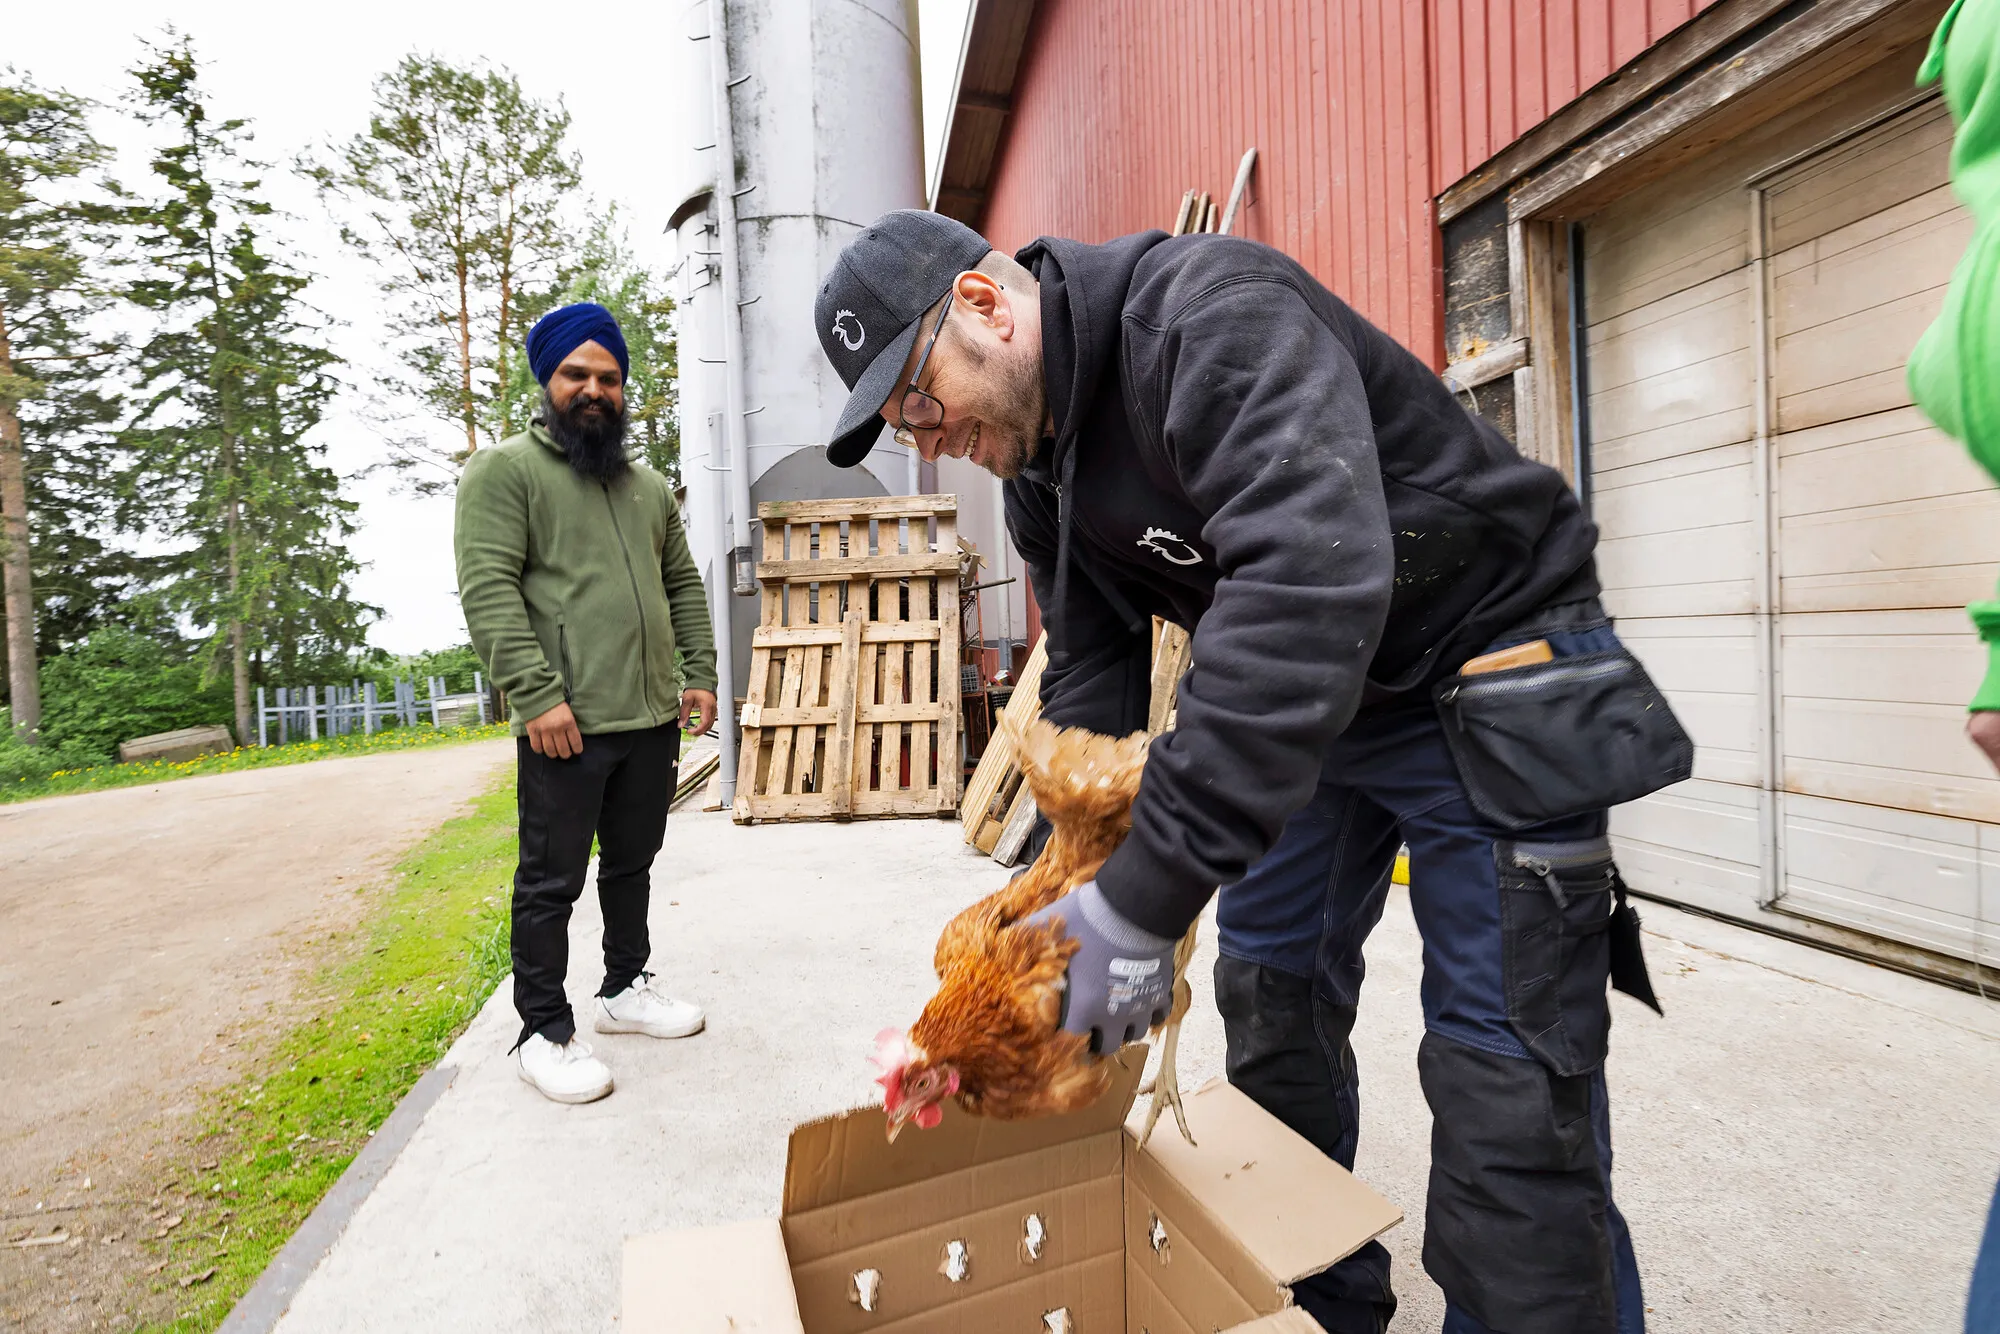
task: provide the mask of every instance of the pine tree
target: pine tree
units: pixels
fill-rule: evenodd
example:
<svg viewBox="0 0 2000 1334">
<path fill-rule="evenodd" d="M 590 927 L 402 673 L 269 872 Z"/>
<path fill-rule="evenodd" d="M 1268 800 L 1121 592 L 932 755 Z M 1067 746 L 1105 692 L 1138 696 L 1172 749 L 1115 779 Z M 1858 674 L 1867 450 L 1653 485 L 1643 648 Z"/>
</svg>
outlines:
<svg viewBox="0 0 2000 1334">
<path fill-rule="evenodd" d="M 89 632 L 113 598 L 136 591 L 144 561 L 106 546 L 102 536 L 112 525 L 110 432 L 117 405 L 98 383 L 118 348 L 87 329 L 108 299 L 94 271 L 124 215 L 115 186 L 95 175 L 107 151 L 90 134 L 85 101 L 41 88 L 0 70 L 0 583 L 4 583 L 8 700 L 14 728 L 23 741 L 34 742 L 41 714 L 37 660 L 53 647 Z"/>
<path fill-rule="evenodd" d="M 410 472 L 419 491 L 439 491 L 455 482 L 458 466 L 472 451 L 505 435 L 506 356 L 523 332 L 520 294 L 552 279 L 566 239 L 558 216 L 561 203 L 580 183 L 579 161 L 564 141 L 571 119 L 560 103 L 537 102 L 505 69 L 458 68 L 436 58 L 408 57 L 375 83 L 376 110 L 366 132 L 299 165 L 347 215 L 342 236 L 384 270 L 383 290 L 395 300 L 399 355 L 408 379 L 389 390 L 411 392 L 434 418 L 451 424 L 463 448 L 435 449 L 422 436 L 391 439 L 392 463 Z"/>
<path fill-rule="evenodd" d="M 229 663 L 239 742 L 254 730 L 250 699 L 253 660 L 291 662 L 303 651 L 336 654 L 361 645 L 372 608 L 353 600 L 347 580 L 356 567 L 344 546 L 355 506 L 339 495 L 339 480 L 307 438 L 335 390 L 335 356 L 320 340 L 323 326 L 301 297 L 310 280 L 274 257 L 267 232 L 272 209 L 245 173 L 260 165 L 245 157 L 246 122 L 210 119 L 190 43 L 171 34 L 136 71 L 138 115 L 168 134 L 151 167 L 167 189 L 138 236 L 152 272 L 127 290 L 132 302 L 156 315 L 159 327 L 140 350 L 137 377 L 143 399 L 127 437 L 136 454 L 132 480 L 159 531 L 186 544 L 169 557 L 167 592 L 174 606 L 196 624 L 213 627 L 212 648 Z"/>
</svg>

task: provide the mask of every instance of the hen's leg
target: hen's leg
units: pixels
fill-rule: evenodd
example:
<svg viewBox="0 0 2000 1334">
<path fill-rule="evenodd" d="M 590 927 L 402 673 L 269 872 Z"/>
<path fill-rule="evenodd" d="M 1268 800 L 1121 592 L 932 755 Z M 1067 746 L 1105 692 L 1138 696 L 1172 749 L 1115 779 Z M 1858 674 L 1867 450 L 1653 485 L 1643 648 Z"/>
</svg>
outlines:
<svg viewBox="0 0 2000 1334">
<path fill-rule="evenodd" d="M 1191 1146 L 1195 1143 L 1188 1126 L 1178 1082 L 1177 1061 L 1178 1038 L 1182 1022 L 1191 1007 L 1192 993 L 1186 974 L 1196 948 L 1199 923 L 1191 926 L 1177 947 L 1174 958 L 1175 986 L 1171 1011 L 1161 1031 L 1160 1064 L 1154 1078 L 1139 1091 L 1153 1096 L 1139 1140 L 1141 1148 L 1147 1142 L 1164 1108 L 1171 1106 L 1179 1132 Z"/>
</svg>

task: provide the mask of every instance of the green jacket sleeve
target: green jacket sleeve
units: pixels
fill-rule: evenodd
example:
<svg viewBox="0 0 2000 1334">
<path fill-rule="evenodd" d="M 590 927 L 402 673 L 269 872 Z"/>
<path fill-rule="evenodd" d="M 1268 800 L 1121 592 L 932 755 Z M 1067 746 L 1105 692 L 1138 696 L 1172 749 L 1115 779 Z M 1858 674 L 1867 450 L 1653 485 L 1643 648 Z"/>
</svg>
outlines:
<svg viewBox="0 0 2000 1334">
<path fill-rule="evenodd" d="M 669 524 L 661 555 L 663 585 L 668 598 L 676 645 L 682 652 L 686 670 L 685 689 L 698 689 L 715 692 L 718 682 L 714 634 L 704 584 L 691 554 L 684 527 L 669 495 Z"/>
<path fill-rule="evenodd" d="M 480 451 L 468 460 L 457 489 L 454 542 L 461 604 L 474 648 L 493 681 L 507 694 L 512 712 L 519 718 L 532 720 L 567 698 L 562 677 L 550 666 L 532 627 L 520 586 L 528 549 L 529 513 L 527 489 L 519 469 L 498 453 Z"/>
<path fill-rule="evenodd" d="M 1988 646 L 1989 657 L 1986 675 L 1969 706 L 1972 711 L 2000 710 L 2000 601 L 1984 601 L 1971 604 L 1968 609 L 1969 614 L 1982 639 Z"/>
<path fill-rule="evenodd" d="M 1913 399 L 1939 428 L 1963 443 L 1975 461 L 2000 481 L 2000 0 L 1956 0 L 1940 23 L 1918 77 L 1921 84 L 1943 77 L 1945 99 L 1956 124 L 1950 167 L 1954 191 L 1974 218 L 1974 234 L 1955 271 L 1938 319 L 1923 335 L 1909 359 L 1908 384 Z M 2000 602 L 1980 602 L 1967 609 L 1990 651 L 1989 673 L 1970 706 L 1974 710 L 2000 710 Z"/>
</svg>

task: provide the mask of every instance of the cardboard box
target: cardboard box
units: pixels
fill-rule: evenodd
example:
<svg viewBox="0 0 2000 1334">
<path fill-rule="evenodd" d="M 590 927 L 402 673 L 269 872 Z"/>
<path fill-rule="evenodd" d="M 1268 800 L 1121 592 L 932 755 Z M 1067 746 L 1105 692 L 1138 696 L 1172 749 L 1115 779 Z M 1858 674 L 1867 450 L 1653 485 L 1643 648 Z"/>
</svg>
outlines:
<svg viewBox="0 0 2000 1334">
<path fill-rule="evenodd" d="M 629 1238 L 624 1251 L 622 1330 L 629 1334 L 966 1334 L 1311 1334 L 1321 1326 L 1292 1305 L 1288 1285 L 1324 1269 L 1400 1221 L 1399 1211 L 1226 1083 L 1213 1082 L 1186 1100 L 1196 1147 L 1185 1143 L 1167 1117 L 1141 1150 L 1132 1109 L 1144 1049 L 1128 1049 L 1111 1092 L 1084 1113 L 1053 1120 L 997 1123 L 947 1108 L 943 1124 L 886 1142 L 879 1106 L 800 1126 L 791 1136 L 781 1218 Z"/>
</svg>

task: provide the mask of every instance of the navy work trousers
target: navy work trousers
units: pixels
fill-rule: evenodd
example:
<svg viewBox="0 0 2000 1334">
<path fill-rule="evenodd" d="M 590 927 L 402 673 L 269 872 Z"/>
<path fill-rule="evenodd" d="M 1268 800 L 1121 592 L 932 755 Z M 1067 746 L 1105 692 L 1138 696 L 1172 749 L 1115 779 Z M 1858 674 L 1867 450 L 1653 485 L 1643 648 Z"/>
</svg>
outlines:
<svg viewBox="0 0 2000 1334">
<path fill-rule="evenodd" d="M 1434 1116 L 1424 1262 L 1447 1296 L 1446 1334 L 1641 1334 L 1645 1314 L 1632 1240 L 1611 1196 L 1610 1125 L 1602 1063 L 1609 1022 L 1604 924 L 1612 909 L 1611 864 L 1602 811 L 1511 835 L 1488 822 L 1471 806 L 1432 708 L 1420 706 L 1361 717 L 1333 746 L 1313 800 L 1291 819 L 1273 850 L 1219 898 L 1220 955 L 1215 974 L 1231 1081 L 1334 1159 L 1352 1168 L 1359 1130 L 1359 1083 L 1350 1039 L 1364 975 L 1363 944 L 1382 915 L 1398 844 L 1410 847 L 1410 899 L 1423 944 L 1421 1083 Z M 1395 1307 L 1387 1250 L 1375 1242 L 1296 1289 L 1297 1302 L 1332 1334 L 1380 1334 Z M 1618 647 L 1594 602 L 1500 642 L 1548 637 L 1558 657 Z"/>
<path fill-rule="evenodd" d="M 571 913 L 583 887 L 594 840 L 600 852 L 597 885 L 603 917 L 604 978 L 598 996 L 616 995 L 644 970 L 650 954 L 648 919 L 651 866 L 661 846 L 677 777 L 680 735 L 677 723 L 654 728 L 584 735 L 582 752 L 565 760 L 535 753 L 525 736 L 517 739 L 519 856 L 512 900 L 511 939 L 515 1003 L 523 1024 L 516 1045 L 538 1032 L 558 1045 L 569 1042 L 576 1028 L 565 990 Z"/>
</svg>

